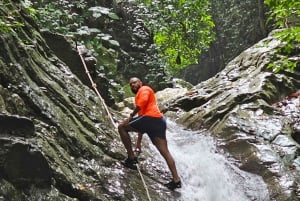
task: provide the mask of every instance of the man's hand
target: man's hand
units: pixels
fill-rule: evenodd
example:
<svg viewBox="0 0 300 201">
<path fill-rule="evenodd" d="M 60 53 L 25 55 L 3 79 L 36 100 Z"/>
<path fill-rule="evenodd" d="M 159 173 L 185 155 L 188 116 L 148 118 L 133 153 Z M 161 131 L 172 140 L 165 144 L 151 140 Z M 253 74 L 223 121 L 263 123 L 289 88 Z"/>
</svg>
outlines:
<svg viewBox="0 0 300 201">
<path fill-rule="evenodd" d="M 122 124 L 121 122 L 120 125 L 125 126 L 127 126 L 132 118 L 130 115 L 127 119 L 123 120 Z"/>
</svg>

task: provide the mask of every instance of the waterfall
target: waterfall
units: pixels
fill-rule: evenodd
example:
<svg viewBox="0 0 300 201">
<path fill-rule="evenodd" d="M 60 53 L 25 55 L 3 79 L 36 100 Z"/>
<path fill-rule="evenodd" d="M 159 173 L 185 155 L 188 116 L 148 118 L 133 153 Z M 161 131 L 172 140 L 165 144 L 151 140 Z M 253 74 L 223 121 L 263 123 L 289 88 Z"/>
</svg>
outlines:
<svg viewBox="0 0 300 201">
<path fill-rule="evenodd" d="M 168 125 L 167 136 L 169 149 L 175 160 L 179 174 L 181 178 L 183 186 L 182 187 L 174 200 L 183 201 L 262 201 L 266 201 L 270 200 L 266 184 L 260 176 L 240 170 L 236 165 L 225 156 L 218 152 L 216 145 L 216 142 L 207 131 L 203 132 L 198 132 L 187 130 L 168 120 Z M 156 154 L 158 160 L 163 160 L 159 154 Z"/>
</svg>

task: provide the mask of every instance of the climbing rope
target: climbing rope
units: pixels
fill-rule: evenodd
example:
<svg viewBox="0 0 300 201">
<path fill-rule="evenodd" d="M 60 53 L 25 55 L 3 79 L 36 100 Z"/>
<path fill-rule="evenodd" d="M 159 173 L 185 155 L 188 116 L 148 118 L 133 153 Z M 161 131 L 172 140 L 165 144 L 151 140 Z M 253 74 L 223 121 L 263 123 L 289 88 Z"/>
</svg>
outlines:
<svg viewBox="0 0 300 201">
<path fill-rule="evenodd" d="M 151 198 L 146 184 L 142 175 L 140 168 L 138 164 L 135 165 L 137 165 L 137 169 L 141 178 L 145 189 L 147 194 L 147 196 L 149 200 L 150 201 L 151 201 Z"/>
<path fill-rule="evenodd" d="M 115 128 L 117 128 L 117 127 L 112 117 L 112 115 L 111 115 L 107 106 L 105 103 L 104 99 L 103 99 L 98 90 L 97 87 L 96 82 L 95 84 L 90 74 L 83 57 L 81 52 L 79 46 L 77 46 L 77 50 L 81 59 L 83 65 L 86 73 L 87 74 L 90 81 L 92 85 L 92 86 L 94 89 L 105 109 L 111 121 Z"/>
<path fill-rule="evenodd" d="M 80 57 L 86 73 L 87 74 L 90 81 L 92 85 L 92 86 L 100 100 L 104 107 L 114 127 L 117 129 L 117 125 L 116 125 L 108 108 L 104 100 L 100 94 L 97 88 L 97 86 L 94 82 L 90 74 L 83 57 L 81 52 L 79 46 L 76 45 L 78 53 Z M 142 174 L 139 166 L 137 162 L 136 166 L 142 181 L 147 194 L 148 200 L 151 201 L 151 198 L 149 193 L 148 188 Z"/>
<path fill-rule="evenodd" d="M 137 168 L 138 171 L 142 181 L 147 194 L 148 200 L 151 201 L 150 193 L 149 192 L 145 181 L 143 177 L 139 166 L 138 163 L 136 164 Z M 138 152 L 137 157 L 139 154 Z"/>
</svg>

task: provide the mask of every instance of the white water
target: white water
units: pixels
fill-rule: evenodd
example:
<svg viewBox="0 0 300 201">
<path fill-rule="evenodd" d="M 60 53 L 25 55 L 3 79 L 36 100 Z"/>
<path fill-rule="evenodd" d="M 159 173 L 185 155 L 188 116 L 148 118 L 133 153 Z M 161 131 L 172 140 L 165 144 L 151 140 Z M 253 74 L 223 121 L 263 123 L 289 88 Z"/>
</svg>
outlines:
<svg viewBox="0 0 300 201">
<path fill-rule="evenodd" d="M 267 188 L 261 177 L 259 176 L 242 171 L 232 164 L 226 157 L 218 153 L 213 138 L 203 133 L 196 132 L 185 130 L 174 123 L 175 122 L 167 121 L 168 125 L 167 136 L 169 148 L 175 160 L 179 174 L 180 174 L 183 186 L 180 190 L 180 194 L 173 200 L 180 201 L 270 201 Z M 158 159 L 162 161 L 162 157 L 158 155 Z"/>
</svg>

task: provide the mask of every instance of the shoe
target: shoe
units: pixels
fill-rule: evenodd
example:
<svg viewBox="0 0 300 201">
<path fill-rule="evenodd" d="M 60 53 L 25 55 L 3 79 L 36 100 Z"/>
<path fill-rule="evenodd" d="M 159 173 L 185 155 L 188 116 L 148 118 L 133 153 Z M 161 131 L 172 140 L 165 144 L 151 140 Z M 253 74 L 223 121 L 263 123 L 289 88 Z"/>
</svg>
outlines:
<svg viewBox="0 0 300 201">
<path fill-rule="evenodd" d="M 135 170 L 137 170 L 137 165 L 136 167 L 137 161 L 138 163 L 136 156 L 134 159 L 130 159 L 128 158 L 123 161 L 122 162 L 123 165 L 128 168 Z"/>
<path fill-rule="evenodd" d="M 181 188 L 181 182 L 182 181 L 174 182 L 174 180 L 173 180 L 168 183 L 164 185 L 168 188 L 168 189 L 173 190 L 177 188 Z"/>
</svg>

